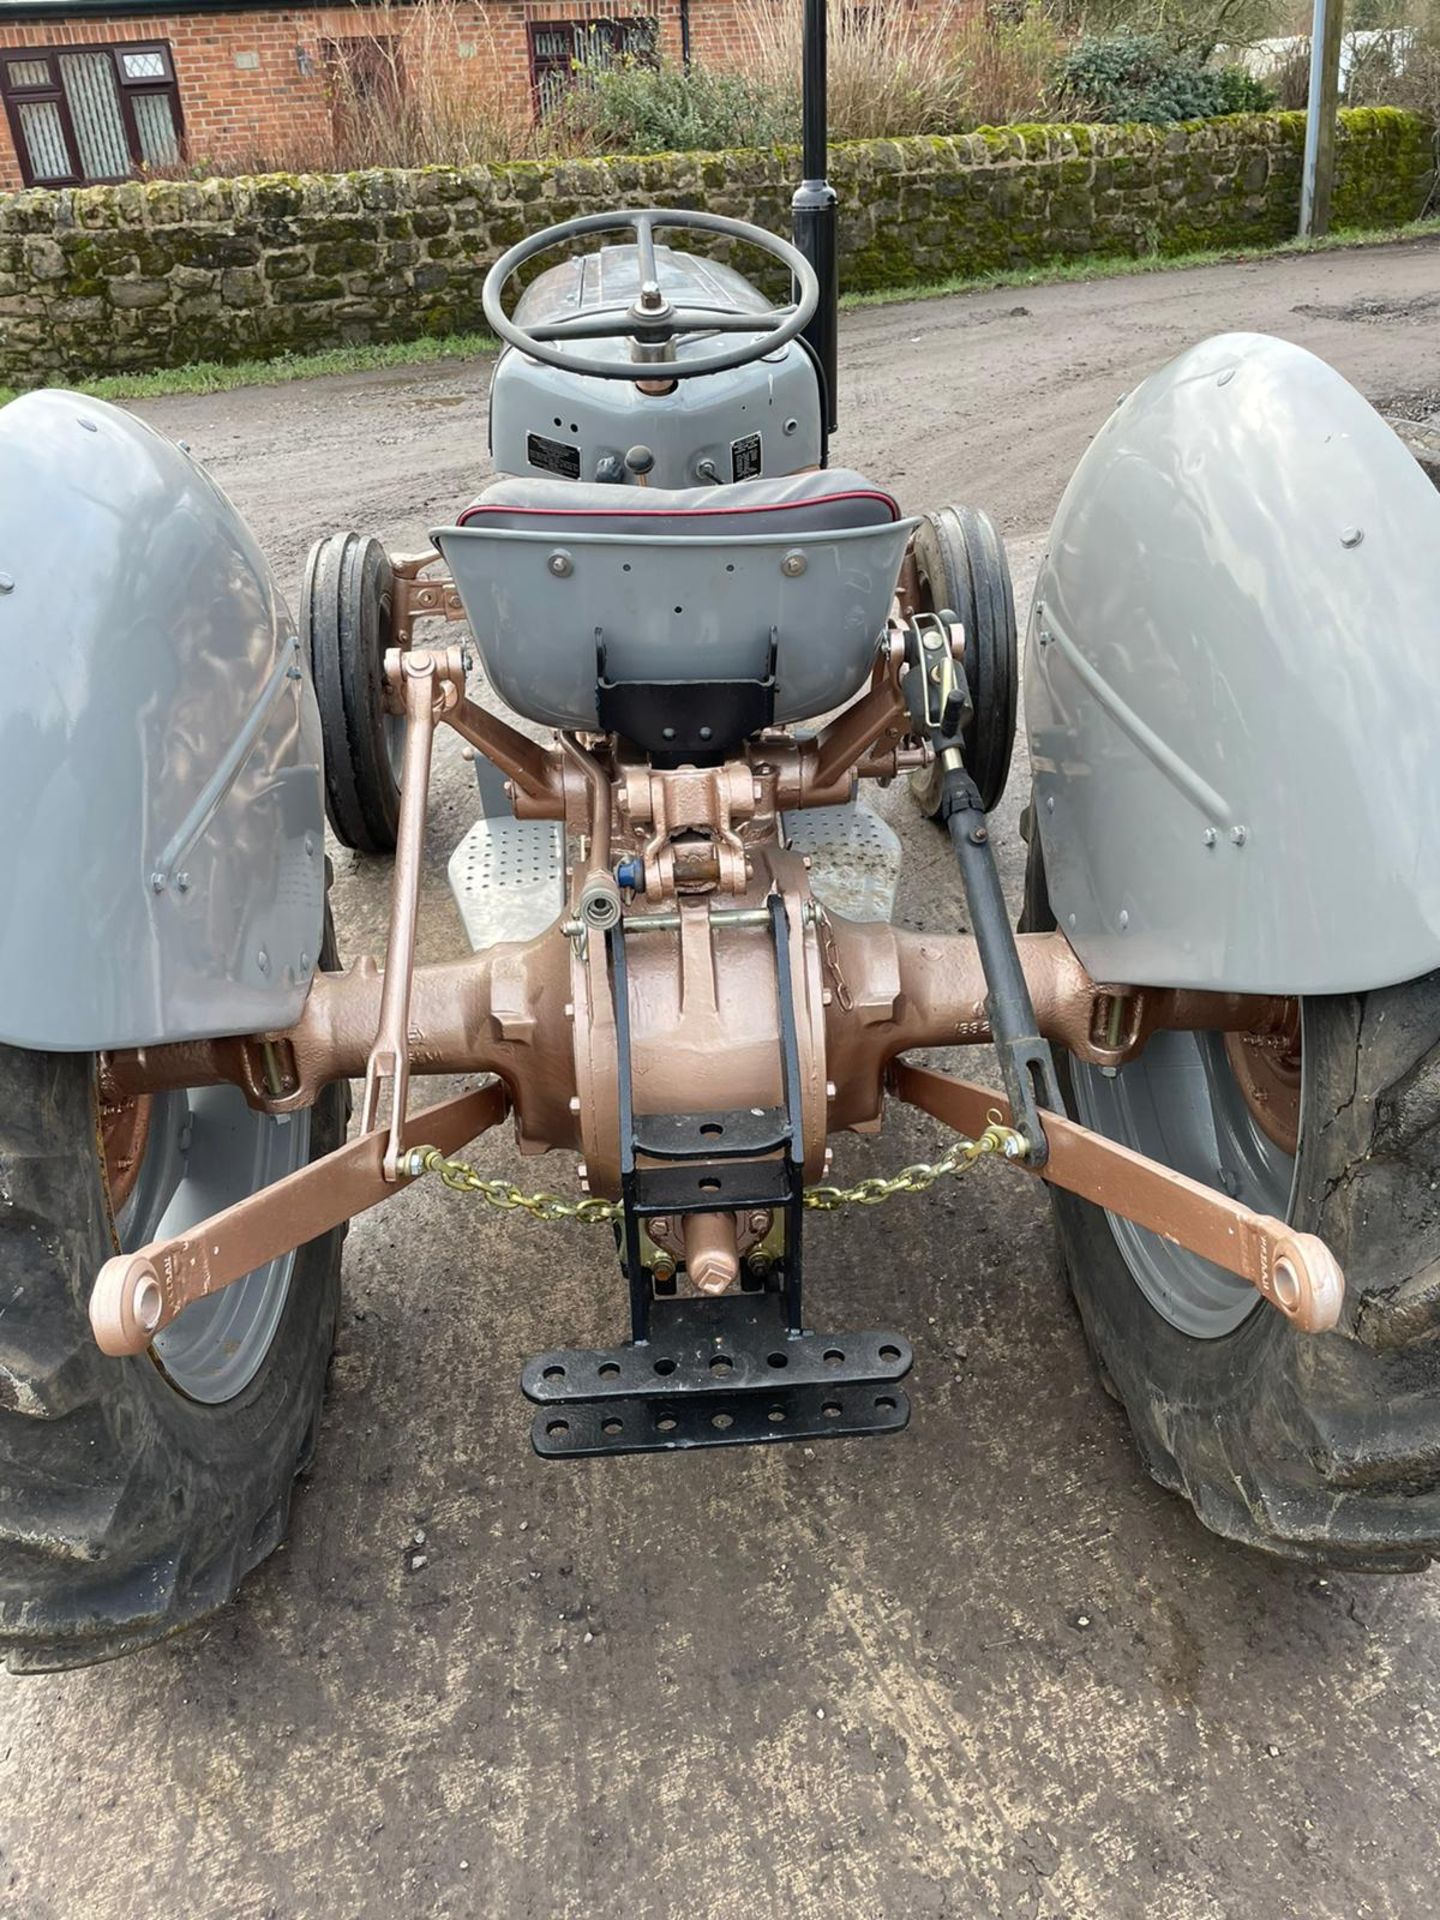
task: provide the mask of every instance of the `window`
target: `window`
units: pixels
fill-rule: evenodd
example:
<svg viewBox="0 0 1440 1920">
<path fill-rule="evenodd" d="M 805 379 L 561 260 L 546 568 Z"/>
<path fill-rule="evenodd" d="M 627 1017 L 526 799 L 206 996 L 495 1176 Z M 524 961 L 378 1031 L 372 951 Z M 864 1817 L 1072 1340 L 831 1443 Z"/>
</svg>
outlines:
<svg viewBox="0 0 1440 1920">
<path fill-rule="evenodd" d="M 651 65 L 657 58 L 658 28 L 654 16 L 584 21 L 549 21 L 531 24 L 528 29 L 531 77 L 537 113 L 543 116 L 573 83 L 578 69 L 608 67 L 625 58 Z"/>
<path fill-rule="evenodd" d="M 139 167 L 172 165 L 180 158 L 182 122 L 173 62 L 168 44 L 88 46 L 0 51 L 0 84 L 25 184 L 51 186 L 123 179 Z"/>
</svg>

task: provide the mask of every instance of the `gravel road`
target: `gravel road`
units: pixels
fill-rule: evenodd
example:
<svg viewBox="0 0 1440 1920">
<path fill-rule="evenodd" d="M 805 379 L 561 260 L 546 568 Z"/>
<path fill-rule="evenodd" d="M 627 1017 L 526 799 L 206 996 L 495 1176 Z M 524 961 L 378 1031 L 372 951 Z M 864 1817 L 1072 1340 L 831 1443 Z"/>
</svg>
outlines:
<svg viewBox="0 0 1440 1920">
<path fill-rule="evenodd" d="M 930 1197 L 815 1225 L 809 1295 L 820 1324 L 897 1326 L 915 1339 L 914 1422 L 898 1439 L 552 1466 L 532 1457 L 516 1375 L 531 1352 L 620 1334 L 620 1286 L 601 1236 L 482 1217 L 470 1201 L 423 1189 L 354 1224 L 347 1247 L 347 1304 L 318 1464 L 296 1500 L 290 1541 L 203 1630 L 107 1669 L 0 1683 L 0 1910 L 21 1920 L 480 1915 L 516 1920 L 843 1920 L 927 1914 L 1137 1920 L 1429 1920 L 1440 1822 L 1440 1578 L 1328 1579 L 1226 1547 L 1139 1469 L 1120 1410 L 1100 1391 L 1059 1276 L 1042 1198 L 1019 1178 L 990 1167 Z M 965 498 L 992 510 L 1009 538 L 1022 596 L 1065 477 L 1117 395 L 1192 339 L 1237 326 L 1283 333 L 1329 358 L 1373 399 L 1403 407 L 1440 388 L 1440 248 L 1415 245 L 867 310 L 844 323 L 841 457 L 920 508 Z M 485 362 L 146 404 L 139 411 L 204 457 L 246 512 L 289 587 L 314 536 L 355 524 L 411 548 L 485 476 Z M 447 751 L 433 813 L 422 950 L 431 958 L 459 949 L 442 862 L 467 821 L 468 770 Z M 954 925 L 955 891 L 934 835 L 897 789 L 880 799 L 908 843 L 903 917 Z M 336 901 L 347 956 L 381 938 L 386 869 L 338 854 Z M 934 1128 L 897 1113 L 881 1142 L 843 1146 L 842 1175 L 930 1154 Z M 1000 819 L 1010 885 L 1018 878 L 1015 788 Z"/>
</svg>

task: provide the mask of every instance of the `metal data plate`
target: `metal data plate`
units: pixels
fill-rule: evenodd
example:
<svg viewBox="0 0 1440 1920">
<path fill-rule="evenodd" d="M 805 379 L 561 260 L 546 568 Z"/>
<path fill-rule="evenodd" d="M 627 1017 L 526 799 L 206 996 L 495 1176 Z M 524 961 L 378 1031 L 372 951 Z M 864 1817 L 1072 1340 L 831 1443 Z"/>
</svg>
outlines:
<svg viewBox="0 0 1440 1920">
<path fill-rule="evenodd" d="M 529 941 L 541 934 L 558 919 L 564 908 L 563 830 L 558 822 L 521 820 L 509 816 L 478 819 L 457 846 L 448 864 L 448 877 L 471 947 L 477 952 L 501 943 Z"/>
<path fill-rule="evenodd" d="M 826 909 L 843 919 L 861 922 L 888 922 L 892 917 L 902 858 L 899 839 L 889 824 L 867 807 L 853 804 L 784 812 L 781 818 L 788 846 L 811 858 L 810 883 L 814 895 Z"/>
</svg>

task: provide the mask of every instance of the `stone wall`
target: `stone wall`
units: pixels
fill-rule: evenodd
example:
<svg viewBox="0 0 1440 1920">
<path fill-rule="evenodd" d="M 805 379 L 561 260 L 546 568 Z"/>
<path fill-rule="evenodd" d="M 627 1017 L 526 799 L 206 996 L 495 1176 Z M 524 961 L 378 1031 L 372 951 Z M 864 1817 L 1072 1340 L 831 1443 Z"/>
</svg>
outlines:
<svg viewBox="0 0 1440 1920">
<path fill-rule="evenodd" d="M 643 204 L 703 206 L 785 232 L 798 156 L 785 150 L 325 176 L 289 176 L 22 192 L 0 202 L 0 381 L 12 385 L 481 329 L 480 283 L 497 253 L 537 227 L 576 213 Z M 1296 230 L 1304 116 L 1278 113 L 1164 127 L 1019 126 L 958 137 L 875 142 L 835 148 L 832 173 L 842 199 L 842 285 L 859 292 L 1053 260 L 1278 242 Z M 1433 136 L 1422 120 L 1389 108 L 1342 113 L 1333 219 L 1338 228 L 1395 226 L 1420 214 L 1432 185 Z"/>
</svg>

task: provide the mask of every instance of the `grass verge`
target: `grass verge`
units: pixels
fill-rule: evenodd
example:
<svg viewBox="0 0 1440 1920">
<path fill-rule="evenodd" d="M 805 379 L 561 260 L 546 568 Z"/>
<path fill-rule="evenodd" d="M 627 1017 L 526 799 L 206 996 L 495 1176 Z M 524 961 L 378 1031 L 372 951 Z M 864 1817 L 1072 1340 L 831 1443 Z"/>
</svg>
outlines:
<svg viewBox="0 0 1440 1920">
<path fill-rule="evenodd" d="M 279 384 L 304 379 L 476 358 L 497 352 L 499 343 L 486 334 L 460 334 L 226 364 L 207 362 L 152 373 L 110 376 L 76 383 L 77 390 L 103 399 L 122 400 L 219 393 L 249 386 Z M 1440 238 L 1440 216 L 1396 228 L 1348 231 L 1311 241 L 1293 240 L 1266 247 L 1233 248 L 1176 255 L 1056 261 L 862 294 L 842 295 L 843 312 L 931 299 L 955 294 L 1173 272 L 1193 268 Z M 0 387 L 0 404 L 16 396 L 13 389 Z"/>
<path fill-rule="evenodd" d="M 1312 240 L 1297 239 L 1261 247 L 1236 247 L 1169 255 L 1148 255 L 1130 258 L 1098 257 L 1075 261 L 1056 260 L 1025 268 L 1001 269 L 976 276 L 957 275 L 939 282 L 841 296 L 842 312 L 971 292 L 1062 283 L 1077 283 L 1178 271 L 1196 268 L 1402 243 L 1440 237 L 1440 215 L 1393 228 L 1349 230 Z"/>
<path fill-rule="evenodd" d="M 266 360 L 248 360 L 231 363 L 199 362 L 175 369 L 103 377 L 73 383 L 74 390 L 105 400 L 124 400 L 221 393 L 244 387 L 279 384 L 305 379 L 400 367 L 421 366 L 452 359 L 464 360 L 497 353 L 500 343 L 486 333 L 426 337 L 413 341 L 337 348 L 305 355 L 286 355 Z M 15 389 L 0 387 L 0 403 L 15 397 Z"/>
</svg>

